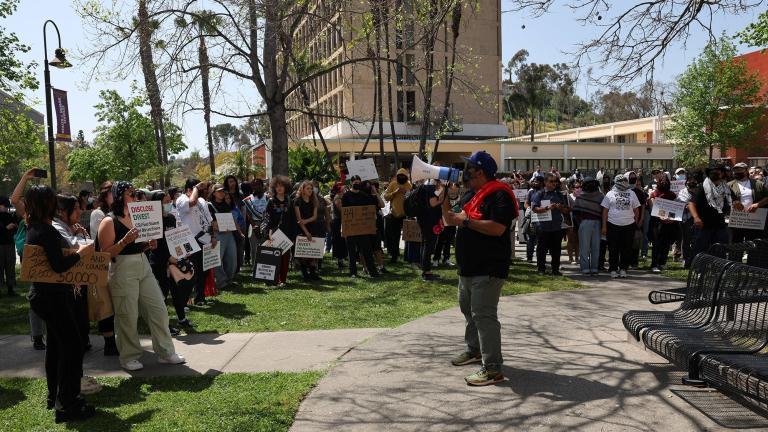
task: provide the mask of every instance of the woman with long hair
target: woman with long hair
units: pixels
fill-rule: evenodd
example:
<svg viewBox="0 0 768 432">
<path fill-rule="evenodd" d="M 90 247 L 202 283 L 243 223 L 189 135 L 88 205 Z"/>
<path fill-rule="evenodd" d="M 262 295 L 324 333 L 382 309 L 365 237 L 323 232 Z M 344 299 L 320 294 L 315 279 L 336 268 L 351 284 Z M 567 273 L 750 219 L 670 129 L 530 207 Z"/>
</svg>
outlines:
<svg viewBox="0 0 768 432">
<path fill-rule="evenodd" d="M 100 223 L 98 236 L 101 251 L 110 253 L 113 261 L 109 271 L 109 284 L 115 312 L 115 322 L 117 333 L 117 342 L 121 366 L 128 371 L 143 370 L 143 364 L 139 360 L 143 353 L 138 334 L 137 323 L 140 310 L 151 332 L 153 349 L 159 356 L 159 363 L 176 364 L 184 363 L 185 359 L 176 353 L 169 330 L 169 318 L 162 294 L 145 253 L 146 249 L 155 249 L 158 243 L 154 240 L 139 243 L 135 242 L 140 233 L 134 226 L 128 212 L 128 204 L 135 202 L 136 191 L 131 183 L 120 181 L 112 185 L 113 202 L 111 207 L 112 213 Z"/>
<path fill-rule="evenodd" d="M 237 268 L 237 243 L 236 236 L 239 236 L 239 231 L 222 231 L 219 229 L 216 234 L 216 238 L 220 245 L 220 251 L 221 265 L 214 270 L 216 285 L 218 289 L 226 288 L 233 283 Z M 233 209 L 231 200 L 228 202 L 226 198 L 228 194 L 223 185 L 218 184 L 213 187 L 209 202 L 209 212 L 212 216 L 214 221 L 217 221 L 217 215 L 222 213 L 231 214 Z"/>
<path fill-rule="evenodd" d="M 289 238 L 293 238 L 294 217 L 290 207 L 290 199 L 288 194 L 291 189 L 291 183 L 289 177 L 278 175 L 272 178 L 271 187 L 272 195 L 267 205 L 265 212 L 264 226 L 270 242 L 272 241 L 272 235 L 279 229 Z M 282 254 L 280 269 L 277 282 L 277 286 L 284 286 L 286 281 L 290 263 L 290 250 Z"/>
<path fill-rule="evenodd" d="M 306 180 L 301 183 L 293 205 L 298 228 L 297 236 L 303 235 L 311 242 L 314 236 L 318 235 L 317 223 L 319 203 L 316 195 L 314 192 L 314 187 L 311 181 Z M 302 275 L 305 280 L 321 280 L 317 273 L 317 259 L 307 258 L 299 258 Z"/>
<path fill-rule="evenodd" d="M 82 363 L 84 351 L 83 342 L 80 336 L 74 302 L 75 287 L 69 284 L 33 282 L 28 296 L 32 310 L 46 322 L 48 338 L 45 365 L 48 388 L 47 406 L 55 409 L 55 419 L 57 423 L 74 420 L 83 420 L 96 414 L 94 407 L 86 404 L 81 394 Z M 48 263 L 55 273 L 64 273 L 80 261 L 81 257 L 86 257 L 92 254 L 94 250 L 93 244 L 79 245 L 75 252 L 65 255 L 61 249 L 69 249 L 70 245 L 52 225 L 53 221 L 57 214 L 57 196 L 49 186 L 34 186 L 25 193 L 24 199 L 28 225 L 27 244 L 42 247 Z"/>
<path fill-rule="evenodd" d="M 243 199 L 245 195 L 237 178 L 233 175 L 229 175 L 224 178 L 224 189 L 228 196 L 227 199 L 231 199 L 231 204 L 233 211 L 233 215 L 235 218 L 236 225 L 240 226 L 238 219 L 238 215 L 242 220 L 245 213 Z M 232 234 L 236 243 L 236 264 L 235 273 L 239 273 L 241 267 L 243 263 L 246 240 L 244 235 L 239 235 L 239 231 Z M 246 185 L 244 182 L 242 186 Z"/>
<path fill-rule="evenodd" d="M 112 198 L 111 190 L 112 188 L 112 181 L 106 181 L 99 186 L 99 193 L 96 199 L 95 207 L 90 216 L 90 232 L 92 237 L 96 238 L 97 236 L 99 226 L 101 222 L 111 210 Z"/>
</svg>

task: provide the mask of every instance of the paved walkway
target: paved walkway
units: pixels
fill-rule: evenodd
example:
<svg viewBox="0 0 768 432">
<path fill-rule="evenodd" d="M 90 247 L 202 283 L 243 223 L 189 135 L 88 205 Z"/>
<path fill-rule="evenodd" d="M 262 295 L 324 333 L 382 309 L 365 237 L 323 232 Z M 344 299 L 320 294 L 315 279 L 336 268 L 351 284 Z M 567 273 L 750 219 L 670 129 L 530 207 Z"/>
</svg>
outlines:
<svg viewBox="0 0 768 432">
<path fill-rule="evenodd" d="M 768 420 L 717 392 L 679 385 L 681 374 L 659 357 L 628 341 L 620 319 L 624 311 L 633 308 L 652 309 L 646 298 L 649 290 L 670 284 L 670 280 L 647 273 L 631 272 L 632 278 L 624 280 L 571 276 L 597 288 L 506 297 L 500 302 L 506 382 L 496 386 L 472 388 L 465 385 L 463 377 L 478 366 L 451 367 L 448 360 L 463 349 L 463 317 L 456 308 L 419 319 L 397 328 L 380 333 L 345 355 L 303 402 L 291 430 L 295 432 L 320 431 L 526 431 L 605 430 L 694 431 L 755 427 L 768 428 Z"/>
<path fill-rule="evenodd" d="M 91 352 L 87 353 L 84 362 L 85 374 L 93 376 L 165 376 L 211 374 L 218 374 L 226 372 L 251 372 L 324 370 L 356 345 L 385 329 L 343 329 L 332 330 L 256 333 L 202 334 L 185 335 L 174 338 L 176 350 L 187 358 L 187 363 L 183 365 L 162 365 L 157 362 L 157 356 L 151 352 L 151 340 L 143 337 L 142 344 L 146 350 L 141 360 L 146 367 L 141 371 L 128 373 L 122 370 L 116 357 L 103 357 L 103 339 L 92 334 L 91 339 L 94 346 Z M 0 336 L 0 376 L 7 377 L 13 376 L 36 377 L 45 376 L 43 365 L 44 351 L 33 351 L 28 336 Z"/>
</svg>

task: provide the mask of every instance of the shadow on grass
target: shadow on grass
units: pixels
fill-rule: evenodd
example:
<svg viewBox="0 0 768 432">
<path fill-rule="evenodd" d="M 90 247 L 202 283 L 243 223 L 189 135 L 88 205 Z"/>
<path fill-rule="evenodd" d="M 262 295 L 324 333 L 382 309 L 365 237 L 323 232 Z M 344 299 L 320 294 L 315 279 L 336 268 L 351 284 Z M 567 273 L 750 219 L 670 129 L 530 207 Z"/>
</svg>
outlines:
<svg viewBox="0 0 768 432">
<path fill-rule="evenodd" d="M 22 402 L 26 400 L 26 396 L 21 390 L 13 388 L 8 389 L 6 388 L 0 387 L 0 410 L 11 408 Z"/>
</svg>

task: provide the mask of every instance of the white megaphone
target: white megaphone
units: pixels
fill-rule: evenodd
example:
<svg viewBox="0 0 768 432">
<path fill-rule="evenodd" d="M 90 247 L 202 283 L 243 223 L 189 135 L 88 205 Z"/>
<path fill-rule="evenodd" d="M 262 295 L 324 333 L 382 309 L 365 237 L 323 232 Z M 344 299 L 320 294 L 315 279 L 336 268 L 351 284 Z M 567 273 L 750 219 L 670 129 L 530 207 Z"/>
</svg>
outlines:
<svg viewBox="0 0 768 432">
<path fill-rule="evenodd" d="M 462 171 L 454 168 L 436 166 L 430 165 L 424 162 L 415 155 L 414 155 L 411 167 L 411 180 L 414 182 L 427 179 L 437 179 L 457 183 L 460 179 L 462 175 Z"/>
</svg>

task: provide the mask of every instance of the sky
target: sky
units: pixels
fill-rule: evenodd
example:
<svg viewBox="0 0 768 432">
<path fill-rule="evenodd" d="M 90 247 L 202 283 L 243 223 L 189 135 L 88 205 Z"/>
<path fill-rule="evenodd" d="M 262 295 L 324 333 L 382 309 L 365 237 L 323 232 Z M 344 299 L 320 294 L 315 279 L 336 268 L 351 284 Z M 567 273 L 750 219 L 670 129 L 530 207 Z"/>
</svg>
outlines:
<svg viewBox="0 0 768 432">
<path fill-rule="evenodd" d="M 561 1 L 555 0 L 550 13 L 538 18 L 519 13 L 502 13 L 502 63 L 506 64 L 507 60 L 517 51 L 524 48 L 530 52 L 529 61 L 539 63 L 569 63 L 573 60 L 570 54 L 576 44 L 592 37 L 598 29 L 593 26 L 582 26 L 577 20 L 577 15 Z M 31 50 L 23 59 L 27 61 L 36 60 L 39 65 L 38 71 L 42 88 L 35 94 L 28 95 L 33 99 L 32 107 L 44 113 L 45 109 L 42 82 L 43 37 L 42 28 L 46 19 L 53 19 L 60 29 L 62 46 L 72 53 L 88 48 L 87 32 L 73 8 L 70 0 L 22 0 L 15 14 L 0 23 L 10 31 L 16 33 L 24 44 L 31 46 Z M 129 95 L 131 79 L 119 82 L 107 82 L 100 80 L 86 85 L 87 69 L 76 64 L 73 68 L 61 70 L 54 68 L 51 72 L 53 86 L 67 91 L 70 108 L 70 118 L 73 136 L 82 128 L 87 141 L 93 139 L 93 131 L 97 124 L 94 107 L 99 101 L 98 92 L 103 89 L 115 89 L 125 96 Z M 685 47 L 679 45 L 673 46 L 657 70 L 656 79 L 665 82 L 672 82 L 700 52 L 706 44 L 706 35 L 698 32 L 690 37 Z M 188 148 L 182 155 L 188 154 L 193 149 L 201 150 L 205 154 L 205 128 L 201 113 L 188 113 L 181 120 L 174 119 L 182 128 Z M 734 34 L 756 19 L 759 10 L 740 16 L 731 16 L 715 22 L 714 33 Z M 253 93 L 251 89 L 243 89 L 241 83 L 229 82 L 224 90 L 224 103 L 238 95 Z M 576 92 L 583 97 L 599 89 L 594 84 L 586 85 L 582 79 Z M 55 32 L 49 24 L 48 29 L 49 53 L 51 57 L 56 44 Z M 239 124 L 239 120 L 213 116 L 212 124 L 227 122 Z M 140 68 L 136 68 L 134 79 L 143 85 Z M 509 9 L 508 0 L 501 0 L 502 10 Z M 622 7 L 630 2 L 622 0 L 614 3 Z M 753 50 L 742 46 L 740 52 L 748 52 Z M 73 64 L 76 56 L 72 55 Z"/>
</svg>

